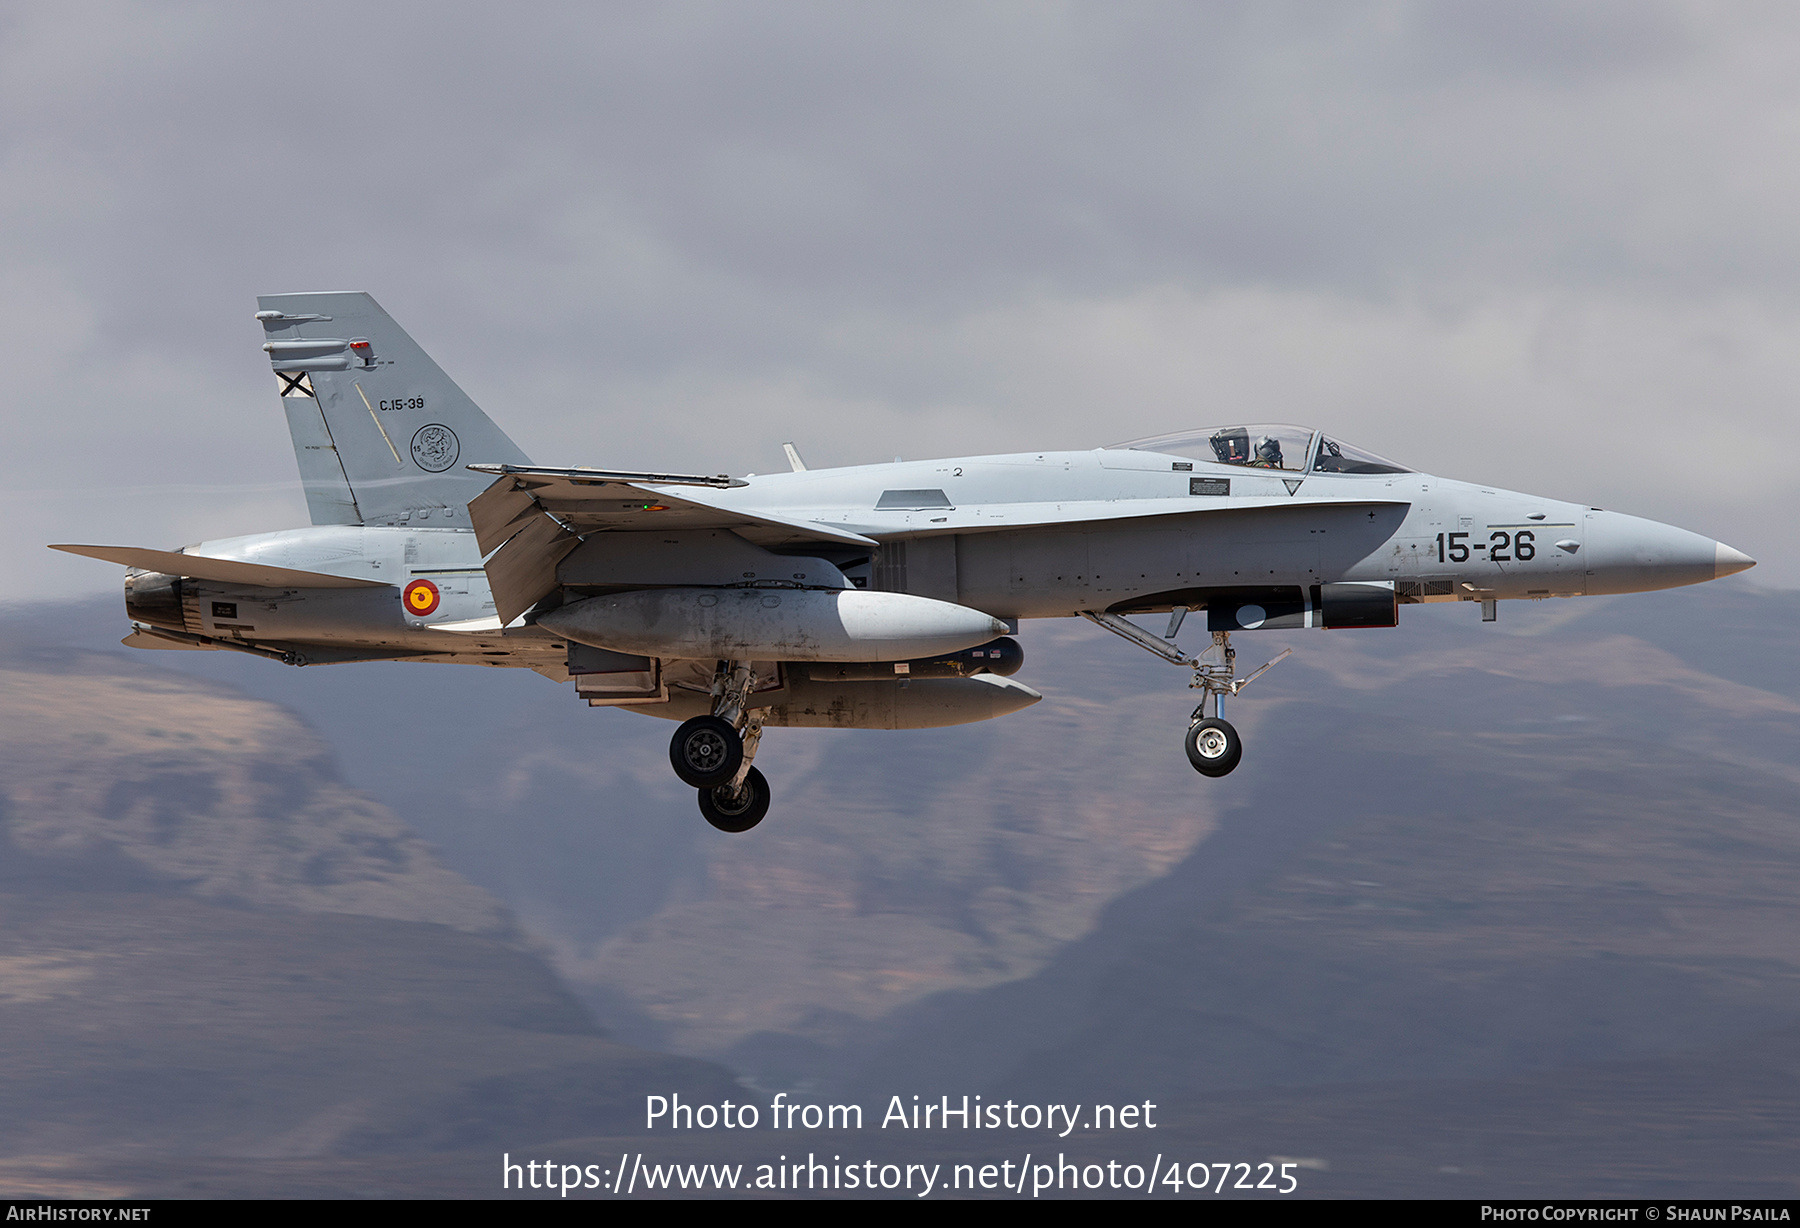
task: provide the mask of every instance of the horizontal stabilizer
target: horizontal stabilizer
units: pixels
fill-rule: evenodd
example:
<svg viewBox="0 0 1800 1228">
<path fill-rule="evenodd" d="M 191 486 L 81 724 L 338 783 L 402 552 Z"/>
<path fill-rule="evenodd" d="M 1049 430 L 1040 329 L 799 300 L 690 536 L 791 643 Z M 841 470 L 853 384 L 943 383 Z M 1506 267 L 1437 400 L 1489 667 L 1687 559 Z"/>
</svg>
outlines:
<svg viewBox="0 0 1800 1228">
<path fill-rule="evenodd" d="M 135 630 L 120 641 L 121 645 L 139 649 L 158 650 L 218 651 L 217 646 L 176 638 L 172 636 L 140 628 Z"/>
<path fill-rule="evenodd" d="M 383 582 L 204 556 L 134 547 L 57 544 L 48 548 L 135 568 L 225 583 L 271 588 L 339 588 L 388 587 Z"/>
</svg>

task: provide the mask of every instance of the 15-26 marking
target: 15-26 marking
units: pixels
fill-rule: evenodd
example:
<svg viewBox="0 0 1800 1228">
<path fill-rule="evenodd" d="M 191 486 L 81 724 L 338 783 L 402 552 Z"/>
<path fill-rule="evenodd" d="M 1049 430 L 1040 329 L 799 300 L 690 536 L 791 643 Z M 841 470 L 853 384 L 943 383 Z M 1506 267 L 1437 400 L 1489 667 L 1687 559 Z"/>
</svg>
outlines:
<svg viewBox="0 0 1800 1228">
<path fill-rule="evenodd" d="M 1468 532 L 1439 533 L 1436 538 L 1439 562 L 1468 562 L 1472 556 L 1470 551 L 1485 551 L 1489 559 L 1496 562 L 1530 562 L 1536 556 L 1535 533 L 1531 530 L 1519 530 L 1515 532 L 1496 530 L 1490 533 L 1488 542 L 1471 544 L 1465 540 L 1473 535 Z"/>
</svg>

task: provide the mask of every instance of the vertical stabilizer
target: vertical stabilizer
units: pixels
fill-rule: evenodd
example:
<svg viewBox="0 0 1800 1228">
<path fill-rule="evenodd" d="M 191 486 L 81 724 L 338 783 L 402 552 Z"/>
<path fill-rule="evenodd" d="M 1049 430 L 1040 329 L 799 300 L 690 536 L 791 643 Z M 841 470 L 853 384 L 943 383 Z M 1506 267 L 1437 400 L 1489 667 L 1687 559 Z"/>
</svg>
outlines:
<svg viewBox="0 0 1800 1228">
<path fill-rule="evenodd" d="M 468 527 L 467 504 L 493 480 L 464 468 L 471 463 L 529 464 L 524 454 L 366 292 L 259 295 L 257 312 L 289 425 L 314 524 L 442 523 L 446 527 Z"/>
</svg>

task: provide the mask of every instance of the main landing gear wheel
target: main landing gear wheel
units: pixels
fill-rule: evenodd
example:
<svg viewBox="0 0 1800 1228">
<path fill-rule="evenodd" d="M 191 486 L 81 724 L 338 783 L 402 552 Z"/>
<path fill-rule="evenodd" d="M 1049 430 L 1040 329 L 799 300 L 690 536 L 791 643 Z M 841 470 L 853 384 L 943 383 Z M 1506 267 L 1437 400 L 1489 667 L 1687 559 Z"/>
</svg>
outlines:
<svg viewBox="0 0 1800 1228">
<path fill-rule="evenodd" d="M 671 739 L 670 756 L 673 769 L 682 782 L 699 789 L 707 790 L 726 784 L 735 777 L 743 761 L 744 749 L 742 738 L 732 724 L 717 716 L 702 715 L 683 722 Z"/>
<path fill-rule="evenodd" d="M 1206 718 L 1191 725 L 1184 740 L 1187 757 L 1197 772 L 1209 777 L 1221 777 L 1230 773 L 1239 763 L 1242 753 L 1241 739 L 1232 724 L 1218 718 Z"/>
<path fill-rule="evenodd" d="M 721 831 L 731 833 L 745 832 L 755 826 L 766 816 L 771 800 L 771 791 L 765 777 L 758 769 L 750 767 L 741 787 L 734 791 L 728 783 L 712 788 L 701 788 L 698 793 L 699 807 L 708 824 Z"/>
</svg>

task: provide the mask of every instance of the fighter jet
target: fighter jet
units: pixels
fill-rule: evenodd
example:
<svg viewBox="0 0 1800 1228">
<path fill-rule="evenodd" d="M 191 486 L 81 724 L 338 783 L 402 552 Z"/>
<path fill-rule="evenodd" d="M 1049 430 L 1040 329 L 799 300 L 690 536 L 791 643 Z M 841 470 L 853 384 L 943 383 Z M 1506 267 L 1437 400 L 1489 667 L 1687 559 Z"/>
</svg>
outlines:
<svg viewBox="0 0 1800 1228">
<path fill-rule="evenodd" d="M 256 313 L 298 460 L 312 527 L 199 542 L 174 551 L 84 544 L 52 547 L 128 566 L 124 597 L 133 648 L 243 651 L 295 666 L 372 661 L 413 661 L 527 668 L 572 688 L 579 700 L 677 721 L 669 758 L 714 828 L 745 832 L 767 814 L 771 791 L 754 762 L 765 727 L 910 729 L 973 722 L 1020 710 L 1043 696 L 1019 681 L 1021 619 L 1082 617 L 1188 672 L 1199 699 L 1181 737 L 1189 763 L 1204 777 L 1228 775 L 1244 751 L 1223 707 L 1277 660 L 1240 676 L 1231 637 L 1242 630 L 1395 628 L 1405 604 L 1467 601 L 1493 622 L 1499 602 L 1646 591 L 1708 581 L 1755 565 L 1746 554 L 1695 533 L 1616 512 L 1428 475 L 1318 430 L 1290 425 L 1231 424 L 1096 447 L 809 470 L 789 443 L 790 472 L 750 476 L 672 474 L 532 463 L 367 293 L 262 296 Z M 1177 642 L 1189 613 L 1203 614 L 1208 643 L 1192 654 Z M 1167 615 L 1161 635 L 1126 616 Z"/>
</svg>

